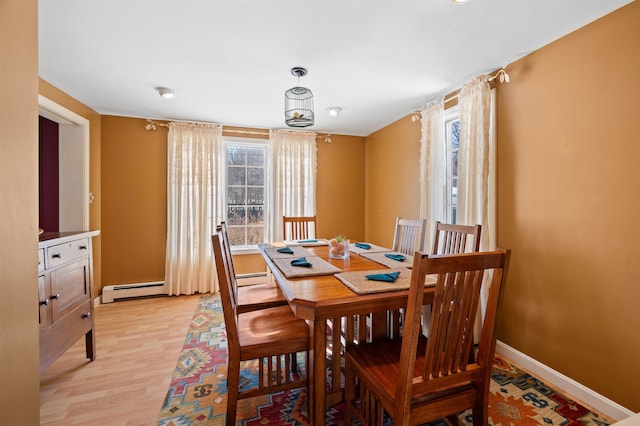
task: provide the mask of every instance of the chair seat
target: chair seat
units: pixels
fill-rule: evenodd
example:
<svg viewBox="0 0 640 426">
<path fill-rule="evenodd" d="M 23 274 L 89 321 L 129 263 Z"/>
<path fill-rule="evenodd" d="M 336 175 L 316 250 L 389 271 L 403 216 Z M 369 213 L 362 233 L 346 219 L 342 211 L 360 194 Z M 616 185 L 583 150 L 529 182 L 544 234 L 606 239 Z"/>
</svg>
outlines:
<svg viewBox="0 0 640 426">
<path fill-rule="evenodd" d="M 378 394 L 381 400 L 388 400 L 393 404 L 393 398 L 396 386 L 396 382 L 399 372 L 399 366 L 400 354 L 402 342 L 402 338 L 394 339 L 382 338 L 377 339 L 370 343 L 366 343 L 355 345 L 348 345 L 346 353 L 346 357 L 351 357 L 357 360 L 358 365 L 362 367 L 362 371 L 359 372 L 358 377 L 367 376 L 370 382 L 376 384 L 381 392 Z M 424 357 L 419 355 L 426 347 L 426 337 L 420 336 L 418 344 L 419 349 L 414 370 L 414 376 L 419 375 L 424 367 Z"/>
<path fill-rule="evenodd" d="M 265 284 L 260 284 L 244 286 L 239 286 L 237 289 L 237 297 L 238 299 L 237 312 L 241 313 L 268 308 L 287 305 L 288 303 L 281 291 L 276 285 Z"/>
<path fill-rule="evenodd" d="M 370 385 L 376 387 L 378 397 L 388 411 L 393 408 L 394 400 L 394 393 L 397 385 L 396 381 L 399 374 L 400 355 L 402 339 L 391 339 L 383 338 L 370 343 L 347 346 L 347 357 L 356 358 L 358 366 L 358 376 L 367 380 Z M 412 394 L 413 399 L 421 403 L 438 399 L 456 393 L 473 389 L 471 384 L 466 383 L 436 392 L 432 392 L 424 394 Z M 427 338 L 421 335 L 418 341 L 418 348 L 414 370 L 414 377 L 420 376 L 424 368 L 425 359 L 424 355 L 427 343 Z"/>
<path fill-rule="evenodd" d="M 309 328 L 306 321 L 295 317 L 289 306 L 282 306 L 237 314 L 237 325 L 240 348 L 240 360 L 246 360 L 286 353 L 303 352 L 309 350 Z"/>
</svg>

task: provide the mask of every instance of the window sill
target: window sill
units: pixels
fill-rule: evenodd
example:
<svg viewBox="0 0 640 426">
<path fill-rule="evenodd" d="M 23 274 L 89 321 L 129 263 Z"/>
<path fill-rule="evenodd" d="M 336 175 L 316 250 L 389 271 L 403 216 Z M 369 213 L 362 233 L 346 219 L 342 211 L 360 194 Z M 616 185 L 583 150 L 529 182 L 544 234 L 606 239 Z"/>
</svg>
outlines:
<svg viewBox="0 0 640 426">
<path fill-rule="evenodd" d="M 258 254 L 260 253 L 259 249 L 255 246 L 250 246 L 252 247 L 247 247 L 231 248 L 232 255 L 243 255 Z"/>
</svg>

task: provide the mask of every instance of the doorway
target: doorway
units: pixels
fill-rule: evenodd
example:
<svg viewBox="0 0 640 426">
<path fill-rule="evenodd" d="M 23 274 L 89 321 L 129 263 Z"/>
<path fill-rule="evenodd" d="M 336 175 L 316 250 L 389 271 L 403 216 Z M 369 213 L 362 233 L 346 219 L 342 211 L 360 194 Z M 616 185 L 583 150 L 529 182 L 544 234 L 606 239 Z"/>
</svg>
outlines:
<svg viewBox="0 0 640 426">
<path fill-rule="evenodd" d="M 89 205 L 91 201 L 91 194 L 89 190 L 89 120 L 65 108 L 49 99 L 39 95 L 39 115 L 57 124 L 58 132 L 57 138 L 58 142 L 57 151 L 58 155 L 57 172 L 58 182 L 49 182 L 48 187 L 53 187 L 52 192 L 57 190 L 58 206 L 58 232 L 79 231 L 89 231 Z"/>
</svg>

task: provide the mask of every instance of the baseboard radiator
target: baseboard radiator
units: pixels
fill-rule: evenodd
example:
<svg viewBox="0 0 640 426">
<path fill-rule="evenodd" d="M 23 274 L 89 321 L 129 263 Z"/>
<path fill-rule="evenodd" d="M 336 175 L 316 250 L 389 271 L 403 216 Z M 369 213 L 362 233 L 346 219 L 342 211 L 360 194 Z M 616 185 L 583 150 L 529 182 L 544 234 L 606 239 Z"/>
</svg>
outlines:
<svg viewBox="0 0 640 426">
<path fill-rule="evenodd" d="M 149 282 L 145 283 L 140 283 L 106 286 L 102 288 L 102 304 L 111 303 L 117 300 L 131 298 L 146 296 L 163 295 L 169 294 L 168 293 L 164 282 Z"/>
<path fill-rule="evenodd" d="M 148 282 L 146 283 L 140 283 L 117 285 L 105 286 L 102 290 L 102 304 L 111 303 L 117 300 L 124 299 L 147 296 L 162 295 L 169 294 L 164 282 Z M 237 275 L 238 285 L 249 285 L 262 283 L 266 282 L 267 276 L 266 272 L 242 274 Z"/>
<path fill-rule="evenodd" d="M 260 272 L 258 273 L 237 274 L 236 277 L 239 286 L 258 284 L 265 283 L 267 280 L 267 272 Z"/>
</svg>

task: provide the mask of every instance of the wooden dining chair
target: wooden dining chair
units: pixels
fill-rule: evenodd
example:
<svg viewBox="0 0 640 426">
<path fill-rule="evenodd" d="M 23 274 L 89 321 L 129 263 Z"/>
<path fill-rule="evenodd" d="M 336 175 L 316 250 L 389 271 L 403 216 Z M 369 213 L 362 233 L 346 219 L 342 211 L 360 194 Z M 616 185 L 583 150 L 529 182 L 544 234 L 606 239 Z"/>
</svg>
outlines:
<svg viewBox="0 0 640 426">
<path fill-rule="evenodd" d="M 434 241 L 431 254 L 453 254 L 469 252 L 476 252 L 480 250 L 481 229 L 481 225 L 466 225 L 443 223 L 438 221 L 435 222 Z"/>
<path fill-rule="evenodd" d="M 407 255 L 413 256 L 416 251 L 424 251 L 426 228 L 426 220 L 422 219 L 414 220 L 397 217 L 396 220 L 392 250 Z M 387 313 L 388 331 L 389 336 L 397 336 L 401 327 L 403 321 L 404 309 L 391 310 Z"/>
<path fill-rule="evenodd" d="M 402 339 L 379 339 L 369 343 L 347 346 L 345 366 L 346 385 L 345 394 L 346 423 L 351 425 L 355 416 L 364 424 L 382 424 L 385 411 L 395 425 L 416 425 L 446 417 L 455 425 L 458 412 L 473 408 L 473 424 L 486 426 L 488 422 L 488 394 L 496 342 L 496 318 L 501 290 L 506 277 L 510 254 L 510 250 L 499 249 L 493 252 L 470 253 L 451 255 L 431 255 L 415 253 Z M 425 277 L 429 274 L 438 274 L 433 303 L 434 311 L 430 324 L 431 332 L 428 339 L 421 334 L 421 310 L 423 303 Z M 492 270 L 492 275 L 477 357 L 469 357 L 474 348 L 474 324 L 479 304 L 483 275 Z"/>
<path fill-rule="evenodd" d="M 300 217 L 283 216 L 283 240 L 298 240 L 312 238 L 316 238 L 316 216 Z"/>
<path fill-rule="evenodd" d="M 230 269 L 229 274 L 232 282 L 233 294 L 237 303 L 237 308 L 239 313 L 278 306 L 288 305 L 288 302 L 276 284 L 263 283 L 244 286 L 238 286 L 229 242 L 227 226 L 224 220 L 217 228 L 217 233 L 221 235 L 225 255 Z"/>
<path fill-rule="evenodd" d="M 395 227 L 393 245 L 392 250 L 408 255 L 413 255 L 415 251 L 424 251 L 424 244 L 426 228 L 426 219 L 413 220 L 397 217 Z"/>
<path fill-rule="evenodd" d="M 422 219 L 414 220 L 397 217 L 395 227 L 392 250 L 401 253 L 412 256 L 417 251 L 424 251 L 426 228 L 426 220 Z M 362 340 L 366 340 L 370 329 L 371 315 L 367 314 L 345 319 L 346 323 L 342 328 L 347 341 Z M 387 311 L 387 327 L 389 336 L 397 336 L 402 326 L 404 312 L 403 308 Z"/>
<path fill-rule="evenodd" d="M 217 274 L 220 285 L 220 296 L 222 302 L 228 349 L 227 400 L 226 425 L 231 426 L 235 425 L 238 400 L 306 386 L 308 392 L 308 379 L 292 373 L 292 354 L 306 352 L 306 366 L 309 360 L 309 328 L 305 320 L 296 318 L 289 306 L 281 306 L 240 313 L 234 296 L 230 269 L 224 251 L 222 237 L 218 234 L 213 234 L 212 241 Z M 256 360 L 258 369 L 257 386 L 245 388 L 240 386 L 240 375 L 241 363 Z"/>
</svg>

